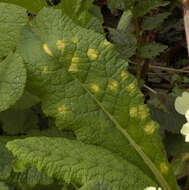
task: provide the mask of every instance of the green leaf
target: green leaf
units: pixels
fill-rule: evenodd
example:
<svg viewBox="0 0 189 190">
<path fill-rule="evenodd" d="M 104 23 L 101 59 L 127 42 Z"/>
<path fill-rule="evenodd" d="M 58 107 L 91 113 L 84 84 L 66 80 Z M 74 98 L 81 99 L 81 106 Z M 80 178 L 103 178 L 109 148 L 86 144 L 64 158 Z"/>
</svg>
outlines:
<svg viewBox="0 0 189 190">
<path fill-rule="evenodd" d="M 26 64 L 28 77 L 28 89 L 34 94 L 40 97 L 42 104 L 42 108 L 45 114 L 56 119 L 56 125 L 61 129 L 73 130 L 78 140 L 88 144 L 94 144 L 122 157 L 126 161 L 130 162 L 151 178 L 158 181 L 163 188 L 175 190 L 178 189 L 175 178 L 168 163 L 158 132 L 157 124 L 151 120 L 148 110 L 143 103 L 143 96 L 138 88 L 136 79 L 126 71 L 127 67 L 127 63 L 122 60 L 112 44 L 108 42 L 103 36 L 93 31 L 82 28 L 76 25 L 65 15 L 60 10 L 48 9 L 43 9 L 37 16 L 31 25 L 24 29 L 18 45 L 18 49 Z"/>
<path fill-rule="evenodd" d="M 132 189 L 143 190 L 147 186 L 151 185 L 155 186 L 156 184 L 137 168 L 119 156 L 114 155 L 109 151 L 105 149 L 92 145 L 87 145 L 77 141 L 60 138 L 36 137 L 31 137 L 24 140 L 16 140 L 8 143 L 7 145 L 8 149 L 12 151 L 14 155 L 19 158 L 22 163 L 26 165 L 28 164 L 37 167 L 38 170 L 46 172 L 48 176 L 61 180 L 64 179 L 66 183 L 70 183 L 72 181 L 79 184 L 84 185 L 89 183 L 92 181 L 98 181 L 102 179 L 102 186 L 107 180 L 111 189 L 123 190 L 128 189 Z M 141 178 L 142 176 L 142 180 L 138 180 Z M 101 188 L 105 190 L 107 188 Z"/>
<path fill-rule="evenodd" d="M 13 4 L 23 7 L 29 11 L 31 13 L 35 13 L 35 14 L 44 7 L 48 5 L 46 1 L 47 0 L 35 0 L 31 1 L 25 0 L 0 0 L 0 2 L 3 2 L 8 3 L 10 4 L 8 5 Z M 11 12 L 10 16 L 12 14 Z"/>
<path fill-rule="evenodd" d="M 9 138 L 6 138 L 0 137 L 0 156 L 1 154 L 0 159 L 0 180 L 2 180 L 2 181 L 6 179 L 10 176 L 12 168 L 12 159 L 13 159 L 12 155 L 7 149 L 6 147 L 5 149 L 5 144 L 7 143 L 8 139 Z"/>
<path fill-rule="evenodd" d="M 158 14 L 154 16 L 145 16 L 142 24 L 142 29 L 143 31 L 148 30 L 152 30 L 162 23 L 170 14 L 171 13 L 162 13 Z"/>
<path fill-rule="evenodd" d="M 123 58 L 127 60 L 131 57 L 136 53 L 137 42 L 136 38 L 133 34 L 129 33 L 126 34 L 123 32 L 115 29 L 109 28 L 109 33 L 111 41 L 115 44 L 116 49 L 120 54 L 122 57 Z"/>
<path fill-rule="evenodd" d="M 26 132 L 32 129 L 37 129 L 38 127 L 38 118 L 36 114 L 31 110 L 30 109 L 24 110 L 9 109 L 0 113 L 0 120 L 2 121 L 2 125 L 3 131 L 7 133 L 9 135 L 15 135 L 26 134 Z"/>
<path fill-rule="evenodd" d="M 109 9 L 110 9 L 113 13 L 114 9 L 126 10 L 130 8 L 132 4 L 132 0 L 115 0 L 117 1 L 113 0 L 107 0 L 107 4 Z"/>
<path fill-rule="evenodd" d="M 14 106 L 12 106 L 12 109 L 16 109 L 23 110 L 28 109 L 33 106 L 39 103 L 40 101 L 40 99 L 36 96 L 35 96 L 27 91 L 25 90 L 21 98 L 16 102 Z"/>
<path fill-rule="evenodd" d="M 26 71 L 21 57 L 17 54 L 10 54 L 4 61 L 0 62 L 0 112 L 5 110 L 9 108 L 10 106 L 14 105 L 17 100 L 22 96 L 24 90 L 26 79 Z"/>
<path fill-rule="evenodd" d="M 0 190 L 9 190 L 8 186 L 7 186 L 2 182 L 0 182 Z"/>
<path fill-rule="evenodd" d="M 11 51 L 15 49 L 16 43 L 18 38 L 20 34 L 20 32 L 23 27 L 27 22 L 28 19 L 27 18 L 26 10 L 21 7 L 14 5 L 4 3 L 0 3 L 0 46 L 0 57 L 4 57 L 8 55 Z"/>
<path fill-rule="evenodd" d="M 64 13 L 68 15 L 75 23 L 83 27 L 84 27 L 91 21 L 92 17 L 92 16 L 89 12 L 89 10 L 93 5 L 94 7 L 93 2 L 95 0 L 63 0 L 58 4 L 57 8 L 58 8 L 62 9 Z"/>
<path fill-rule="evenodd" d="M 168 1 L 160 0 L 142 0 L 138 1 L 138 2 L 135 8 L 136 9 L 135 13 L 136 11 L 136 16 L 139 17 L 141 17 L 148 13 L 152 10 L 153 10 L 161 6 L 166 6 L 170 3 Z"/>
<path fill-rule="evenodd" d="M 169 47 L 165 45 L 163 45 L 155 42 L 151 42 L 153 43 L 146 44 L 141 47 L 140 56 L 141 58 L 146 59 L 152 59 L 152 58 L 157 56 Z"/>
</svg>

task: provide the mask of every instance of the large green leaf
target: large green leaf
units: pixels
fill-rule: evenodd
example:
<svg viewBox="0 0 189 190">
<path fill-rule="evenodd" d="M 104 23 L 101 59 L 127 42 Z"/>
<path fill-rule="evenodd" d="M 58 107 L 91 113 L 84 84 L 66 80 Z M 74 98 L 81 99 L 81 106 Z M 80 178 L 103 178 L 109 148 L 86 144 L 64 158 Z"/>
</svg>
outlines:
<svg viewBox="0 0 189 190">
<path fill-rule="evenodd" d="M 24 66 L 22 58 L 17 54 L 10 54 L 4 61 L 0 62 L 0 112 L 5 110 L 7 109 L 15 103 L 22 95 L 24 90 L 26 79 L 26 70 Z"/>
<path fill-rule="evenodd" d="M 45 6 L 49 6 L 48 5 L 46 1 L 47 0 L 35 0 L 31 1 L 27 0 L 0 0 L 0 2 L 3 2 L 13 4 L 18 5 L 25 8 L 26 9 L 32 13 L 36 13 L 40 10 Z"/>
<path fill-rule="evenodd" d="M 18 6 L 5 3 L 0 3 L 0 58 L 6 56 L 15 48 L 17 40 L 19 36 L 20 32 L 23 27 L 27 22 L 28 18 L 27 17 L 26 10 L 21 7 Z"/>
<path fill-rule="evenodd" d="M 134 190 L 132 189 L 142 190 L 146 187 L 150 185 L 156 186 L 156 184 L 137 168 L 119 156 L 113 154 L 109 151 L 100 147 L 92 145 L 87 145 L 77 141 L 60 138 L 53 138 L 43 137 L 39 138 L 35 137 L 31 137 L 24 140 L 16 140 L 8 143 L 7 148 L 13 152 L 14 156 L 19 157 L 19 158 L 23 164 L 27 165 L 27 164 L 36 166 L 38 170 L 46 172 L 48 176 L 61 180 L 64 179 L 66 183 L 74 182 L 77 184 L 86 185 L 92 181 L 97 182 L 102 180 L 102 184 L 104 187 L 107 181 L 109 185 L 112 189 L 123 190 Z M 92 189 L 88 187 L 82 189 Z M 105 190 L 110 188 L 100 188 Z M 139 179 L 142 177 L 142 180 Z"/>
<path fill-rule="evenodd" d="M 38 15 L 31 25 L 24 29 L 18 47 L 19 52 L 25 61 L 28 73 L 28 89 L 34 94 L 40 97 L 45 114 L 56 118 L 56 125 L 61 129 L 70 129 L 74 131 L 78 140 L 88 144 L 94 144 L 109 150 L 114 154 L 120 155 L 123 159 L 135 165 L 147 175 L 153 179 L 158 181 L 161 186 L 168 190 L 174 190 L 178 189 L 175 178 L 169 165 L 158 132 L 157 124 L 151 120 L 147 108 L 143 103 L 143 98 L 142 94 L 137 87 L 137 83 L 134 77 L 127 72 L 127 63 L 120 58 L 113 45 L 108 42 L 103 36 L 90 30 L 87 30 L 76 25 L 66 16 L 59 10 L 49 9 L 43 9 Z M 22 147 L 22 140 L 18 145 Z"/>
</svg>

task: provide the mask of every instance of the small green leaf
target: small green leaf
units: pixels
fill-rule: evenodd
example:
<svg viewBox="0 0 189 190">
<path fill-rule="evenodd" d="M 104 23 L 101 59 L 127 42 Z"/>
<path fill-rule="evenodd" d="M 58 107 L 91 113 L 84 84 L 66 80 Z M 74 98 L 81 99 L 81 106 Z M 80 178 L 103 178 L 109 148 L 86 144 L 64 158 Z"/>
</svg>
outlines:
<svg viewBox="0 0 189 190">
<path fill-rule="evenodd" d="M 152 58 L 157 56 L 166 49 L 168 48 L 168 46 L 153 42 L 142 46 L 141 49 L 140 53 L 140 57 L 144 59 L 152 59 Z"/>
<path fill-rule="evenodd" d="M 165 20 L 170 14 L 171 13 L 161 13 L 159 14 L 158 14 L 154 16 L 148 16 L 144 17 L 143 24 L 142 22 L 142 27 L 143 31 L 147 30 L 151 30 L 155 28 Z"/>
<path fill-rule="evenodd" d="M 28 18 L 27 17 L 26 10 L 21 7 L 14 5 L 4 3 L 0 3 L 0 57 L 4 57 L 8 55 L 11 51 L 15 49 L 16 43 L 20 34 L 21 29 L 22 29 L 27 22 Z"/>
<path fill-rule="evenodd" d="M 35 13 L 35 14 L 44 7 L 48 5 L 46 1 L 47 0 L 35 0 L 31 1 L 25 0 L 0 0 L 0 2 L 4 2 L 6 3 L 13 4 L 23 7 L 29 11 L 31 13 Z"/>
<path fill-rule="evenodd" d="M 22 96 L 24 90 L 26 79 L 26 71 L 21 57 L 17 54 L 10 54 L 4 61 L 0 62 L 0 112 L 5 110 L 9 108 L 11 106 L 15 104 L 18 99 Z"/>
<path fill-rule="evenodd" d="M 137 17 L 141 17 L 150 12 L 150 11 L 155 9 L 161 6 L 166 6 L 170 3 L 168 1 L 160 0 L 139 0 L 137 4 L 135 10 L 136 8 L 136 15 Z"/>
</svg>

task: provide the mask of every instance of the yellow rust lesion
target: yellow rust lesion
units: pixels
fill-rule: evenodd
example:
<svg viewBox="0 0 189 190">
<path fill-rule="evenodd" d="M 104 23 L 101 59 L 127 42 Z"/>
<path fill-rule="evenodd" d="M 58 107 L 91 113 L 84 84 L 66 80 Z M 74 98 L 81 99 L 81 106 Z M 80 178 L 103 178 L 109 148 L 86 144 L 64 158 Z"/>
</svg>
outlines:
<svg viewBox="0 0 189 190">
<path fill-rule="evenodd" d="M 121 77 L 122 81 L 125 81 L 128 77 L 128 73 L 124 71 L 121 72 Z"/>
<path fill-rule="evenodd" d="M 49 48 L 47 44 L 48 43 L 44 43 L 43 45 L 43 49 L 47 55 L 48 53 L 49 56 L 53 56 L 53 54 L 51 50 Z"/>
<path fill-rule="evenodd" d="M 71 72 L 77 72 L 78 70 L 78 65 L 76 63 L 72 63 L 69 68 L 68 71 Z"/>
<path fill-rule="evenodd" d="M 128 92 L 132 92 L 136 87 L 134 83 L 130 83 L 127 88 Z"/>
<path fill-rule="evenodd" d="M 160 165 L 160 168 L 161 172 L 165 174 L 168 173 L 169 168 L 168 165 L 164 162 L 163 161 Z"/>
<path fill-rule="evenodd" d="M 98 58 L 98 51 L 94 49 L 90 48 L 89 48 L 87 52 L 87 55 L 89 59 L 94 61 L 95 60 Z"/>
<path fill-rule="evenodd" d="M 150 121 L 144 128 L 145 133 L 148 135 L 152 135 L 154 132 L 156 128 L 155 122 L 154 121 Z"/>
<path fill-rule="evenodd" d="M 105 44 L 103 45 L 108 46 L 112 44 L 107 40 L 105 38 L 104 43 Z"/>
<path fill-rule="evenodd" d="M 139 119 L 143 120 L 147 118 L 148 116 L 148 110 L 146 106 L 144 105 L 140 105 L 138 108 L 138 115 Z"/>
<path fill-rule="evenodd" d="M 98 93 L 100 91 L 100 87 L 96 84 L 91 84 L 91 89 L 94 93 Z"/>
<path fill-rule="evenodd" d="M 72 63 L 79 63 L 80 62 L 80 58 L 78 57 L 73 57 L 72 59 Z"/>
<path fill-rule="evenodd" d="M 58 112 L 63 115 L 65 115 L 67 111 L 66 107 L 64 106 L 66 105 L 60 105 L 62 106 L 58 107 Z"/>
<path fill-rule="evenodd" d="M 76 44 L 79 42 L 77 38 L 76 37 L 72 37 L 72 41 L 75 45 Z"/>
<path fill-rule="evenodd" d="M 117 90 L 119 85 L 117 81 L 114 80 L 112 81 L 108 84 L 108 88 L 112 90 L 113 91 Z"/>
<path fill-rule="evenodd" d="M 47 66 L 43 66 L 42 71 L 43 73 L 47 73 L 48 71 L 48 67 Z"/>
<path fill-rule="evenodd" d="M 56 43 L 56 45 L 59 51 L 60 50 L 62 52 L 65 50 L 66 44 L 64 41 L 65 40 L 58 40 Z"/>
<path fill-rule="evenodd" d="M 132 107 L 129 109 L 129 113 L 130 117 L 133 117 L 131 118 L 136 117 L 137 117 L 137 107 Z"/>
</svg>

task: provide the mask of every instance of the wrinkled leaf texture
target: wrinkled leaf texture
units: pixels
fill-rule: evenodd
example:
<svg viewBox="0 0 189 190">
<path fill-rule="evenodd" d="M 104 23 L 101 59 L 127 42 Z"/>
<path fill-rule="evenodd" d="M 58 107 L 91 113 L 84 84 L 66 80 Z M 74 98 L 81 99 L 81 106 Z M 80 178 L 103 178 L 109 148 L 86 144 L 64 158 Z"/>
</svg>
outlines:
<svg viewBox="0 0 189 190">
<path fill-rule="evenodd" d="M 60 10 L 56 10 L 44 8 L 30 25 L 23 30 L 20 41 L 18 45 L 18 50 L 25 62 L 28 73 L 28 82 L 27 87 L 33 94 L 39 96 L 42 102 L 42 109 L 46 115 L 56 118 L 56 124 L 59 129 L 70 129 L 74 131 L 78 141 L 54 138 L 31 138 L 9 142 L 7 146 L 9 150 L 26 164 L 30 164 L 47 173 L 48 175 L 67 180 L 75 181 L 85 186 L 92 183 L 92 186 L 101 183 L 98 179 L 101 179 L 105 190 L 108 183 L 112 189 L 143 189 L 147 186 L 153 185 L 152 179 L 157 182 L 165 189 L 170 190 L 174 190 L 178 189 L 175 178 L 168 163 L 165 152 L 158 134 L 158 127 L 156 123 L 151 120 L 147 109 L 143 102 L 143 97 L 137 86 L 135 78 L 127 72 L 127 63 L 122 60 L 112 44 L 111 44 L 101 35 L 93 31 L 82 28 L 76 25 L 66 16 Z M 115 174 L 117 170 L 113 167 L 120 167 L 121 172 L 106 178 L 105 172 L 107 163 Z M 130 167 L 132 171 L 123 185 L 123 175 L 127 176 Z M 121 164 L 125 167 L 123 172 Z M 122 185 L 118 186 L 116 180 Z M 104 161 L 102 154 L 106 156 Z M 76 169 L 72 161 L 77 165 Z M 90 169 L 90 165 L 96 167 Z M 95 183 L 91 182 L 94 177 Z M 84 154 L 79 154 L 80 150 Z M 61 171 L 58 175 L 57 170 Z M 134 177 L 141 176 L 137 179 Z M 115 166 L 111 166 L 115 162 Z"/>
</svg>

